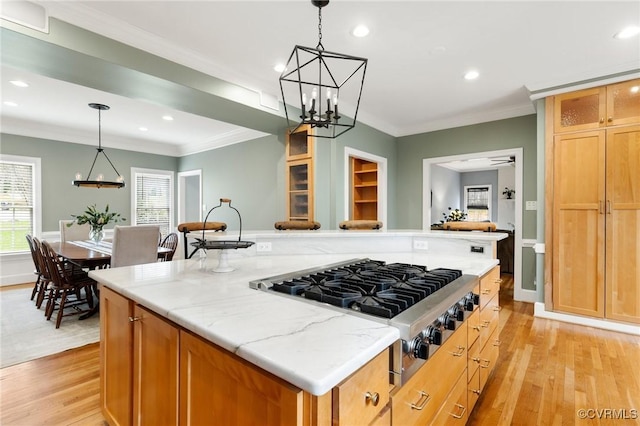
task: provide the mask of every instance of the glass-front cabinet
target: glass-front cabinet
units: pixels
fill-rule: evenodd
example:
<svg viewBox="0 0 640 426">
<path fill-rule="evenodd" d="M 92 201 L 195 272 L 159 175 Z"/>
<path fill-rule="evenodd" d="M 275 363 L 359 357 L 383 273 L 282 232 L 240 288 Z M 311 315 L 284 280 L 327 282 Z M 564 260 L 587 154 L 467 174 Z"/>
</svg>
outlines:
<svg viewBox="0 0 640 426">
<path fill-rule="evenodd" d="M 578 91 L 555 96 L 555 110 L 554 127 L 557 132 L 579 131 L 632 123 L 637 122 L 640 115 L 640 78 L 616 84 Z"/>
<path fill-rule="evenodd" d="M 306 137 L 311 130 L 308 126 L 304 126 L 295 132 L 287 134 L 286 153 L 286 172 L 287 204 L 286 208 L 288 221 L 314 221 L 314 172 L 313 168 L 314 164 L 314 155 L 313 138 Z"/>
</svg>

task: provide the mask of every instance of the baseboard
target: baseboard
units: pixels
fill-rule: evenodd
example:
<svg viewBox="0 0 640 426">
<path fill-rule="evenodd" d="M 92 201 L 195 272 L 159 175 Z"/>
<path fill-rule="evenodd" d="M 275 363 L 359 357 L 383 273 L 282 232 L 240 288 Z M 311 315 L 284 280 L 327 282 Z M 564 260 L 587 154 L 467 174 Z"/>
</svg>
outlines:
<svg viewBox="0 0 640 426">
<path fill-rule="evenodd" d="M 640 336 L 640 325 L 634 325 L 586 317 L 567 314 L 550 311 L 547 311 L 543 302 L 536 302 L 534 306 L 534 316 L 540 318 L 555 320 L 575 324 L 592 327 Z"/>
<path fill-rule="evenodd" d="M 531 303 L 536 303 L 537 299 L 537 290 L 521 289 L 516 293 L 514 290 L 514 300 L 517 301 Z"/>
</svg>

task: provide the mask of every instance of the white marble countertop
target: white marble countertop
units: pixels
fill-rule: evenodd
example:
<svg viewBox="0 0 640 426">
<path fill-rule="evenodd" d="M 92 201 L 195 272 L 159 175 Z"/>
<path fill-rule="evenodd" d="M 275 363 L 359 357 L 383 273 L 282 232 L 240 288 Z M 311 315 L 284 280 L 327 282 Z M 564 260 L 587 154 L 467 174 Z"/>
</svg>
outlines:
<svg viewBox="0 0 640 426">
<path fill-rule="evenodd" d="M 366 256 L 371 259 L 427 265 L 429 269 L 444 267 L 461 269 L 465 274 L 482 275 L 498 263 L 495 259 L 442 256 L 420 253 L 360 254 L 329 254 L 237 257 L 229 259 L 229 264 L 237 270 L 226 273 L 213 272 L 218 263 L 219 250 L 210 250 L 206 257 L 126 267 L 92 271 L 90 277 L 164 317 L 314 395 L 322 395 L 338 384 L 399 338 L 398 330 L 386 325 L 316 305 L 249 288 L 249 281 Z"/>
</svg>

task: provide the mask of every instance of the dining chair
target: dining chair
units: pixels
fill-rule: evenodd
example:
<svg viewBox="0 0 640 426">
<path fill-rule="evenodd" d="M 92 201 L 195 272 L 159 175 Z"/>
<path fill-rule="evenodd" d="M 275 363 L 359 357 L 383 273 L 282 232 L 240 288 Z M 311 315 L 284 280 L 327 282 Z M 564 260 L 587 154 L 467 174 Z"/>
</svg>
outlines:
<svg viewBox="0 0 640 426">
<path fill-rule="evenodd" d="M 156 262 L 158 257 L 158 240 L 159 226 L 144 225 L 140 226 L 115 226 L 113 237 L 111 259 L 111 268 Z"/>
<path fill-rule="evenodd" d="M 158 254 L 160 261 L 171 261 L 176 251 L 178 244 L 178 237 L 177 233 L 173 232 L 166 236 L 160 245 L 160 247 L 166 248 L 172 250 L 169 252 Z"/>
<path fill-rule="evenodd" d="M 40 265 L 39 256 L 34 245 L 34 237 L 27 233 L 26 237 L 29 247 L 34 265 L 34 273 L 36 276 L 36 280 L 33 287 L 31 295 L 31 300 L 35 300 L 34 299 L 39 290 L 43 280 L 43 275 L 41 271 Z"/>
<path fill-rule="evenodd" d="M 56 323 L 56 329 L 60 327 L 63 316 L 77 315 L 88 312 L 93 308 L 93 300 L 92 287 L 98 283 L 89 277 L 87 273 L 78 268 L 74 270 L 69 269 L 55 251 L 46 241 L 42 241 L 41 244 L 43 256 L 47 265 L 47 270 L 50 275 L 51 282 L 49 286 L 48 299 L 45 311 L 46 317 L 49 321 L 57 308 Z M 79 308 L 86 303 L 88 310 Z M 82 297 L 82 290 L 84 290 L 85 297 Z"/>
<path fill-rule="evenodd" d="M 89 233 L 91 229 L 90 225 L 87 223 L 80 225 L 76 223 L 72 220 L 59 220 L 60 242 L 72 241 L 87 240 L 89 237 Z M 73 223 L 72 225 L 68 226 L 69 223 Z"/>
</svg>

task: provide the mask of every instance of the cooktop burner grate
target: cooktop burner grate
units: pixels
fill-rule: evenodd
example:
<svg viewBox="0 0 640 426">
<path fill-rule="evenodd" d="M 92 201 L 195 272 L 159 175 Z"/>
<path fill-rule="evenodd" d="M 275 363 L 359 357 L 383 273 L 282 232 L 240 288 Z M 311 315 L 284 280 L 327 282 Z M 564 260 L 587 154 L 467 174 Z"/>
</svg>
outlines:
<svg viewBox="0 0 640 426">
<path fill-rule="evenodd" d="M 386 264 L 382 261 L 367 260 L 348 265 L 317 271 L 298 277 L 274 281 L 271 290 L 305 298 L 385 318 L 392 318 L 418 302 L 428 297 L 462 275 L 460 270 L 441 268 L 429 270 L 424 266 L 399 263 Z"/>
</svg>

